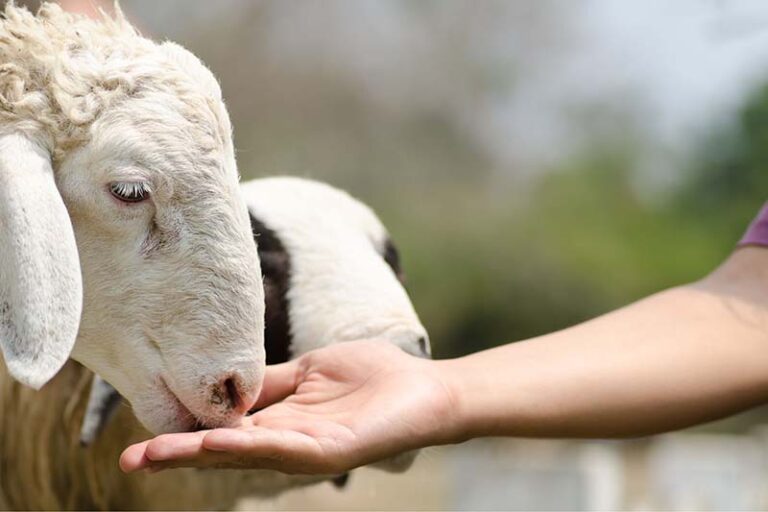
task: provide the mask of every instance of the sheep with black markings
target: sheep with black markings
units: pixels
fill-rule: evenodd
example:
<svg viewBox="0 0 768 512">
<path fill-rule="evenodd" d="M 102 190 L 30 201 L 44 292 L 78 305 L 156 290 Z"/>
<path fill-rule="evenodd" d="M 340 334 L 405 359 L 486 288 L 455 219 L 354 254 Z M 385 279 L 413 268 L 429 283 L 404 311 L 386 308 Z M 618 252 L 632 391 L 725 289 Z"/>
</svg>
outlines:
<svg viewBox="0 0 768 512">
<path fill-rule="evenodd" d="M 258 395 L 264 370 L 263 331 L 264 300 L 258 255 L 252 240 L 248 212 L 239 187 L 229 120 L 216 79 L 193 55 L 174 43 L 157 44 L 138 35 L 120 13 L 97 21 L 63 12 L 56 4 L 45 3 L 36 15 L 10 2 L 0 17 L 0 347 L 8 374 L 0 375 L 4 422 L 24 422 L 14 411 L 45 407 L 44 398 L 16 388 L 10 378 L 37 389 L 47 383 L 71 357 L 105 378 L 130 401 L 139 420 L 155 433 L 236 424 Z M 25 442 L 7 426 L 0 430 L 4 444 Z M 4 483 L 10 468 L 6 449 L 1 452 Z"/>
<path fill-rule="evenodd" d="M 428 357 L 430 353 L 428 338 L 401 283 L 404 277 L 397 250 L 383 225 L 371 209 L 344 192 L 322 183 L 300 178 L 276 177 L 253 180 L 242 185 L 258 245 L 265 285 L 267 326 L 265 340 L 268 363 L 277 363 L 331 343 L 367 339 L 386 340 L 417 356 Z"/>
<path fill-rule="evenodd" d="M 371 338 L 393 343 L 418 356 L 429 356 L 429 340 L 400 281 L 403 276 L 396 250 L 383 225 L 368 207 L 341 191 L 320 183 L 294 178 L 268 178 L 245 183 L 243 187 L 262 264 L 266 296 L 266 328 L 267 360 L 276 364 L 317 347 L 335 342 Z M 178 469 L 155 474 L 121 474 L 115 463 L 124 446 L 147 437 L 127 406 L 119 406 L 110 422 L 101 407 L 91 407 L 94 423 L 107 425 L 97 437 L 92 429 L 88 438 L 94 442 L 85 448 L 79 445 L 79 429 L 88 397 L 91 372 L 71 363 L 56 380 L 56 386 L 44 389 L 46 410 L 32 410 L 26 425 L 34 425 L 33 431 L 14 422 L 15 435 L 49 440 L 54 446 L 31 444 L 22 447 L 2 446 L 26 468 L 47 451 L 67 454 L 68 460 L 40 463 L 33 473 L 9 474 L 5 481 L 0 469 L 0 487 L 17 495 L 11 505 L 38 508 L 225 509 L 233 507 L 239 498 L 252 495 L 271 496 L 288 488 L 334 478 L 337 485 L 344 482 L 344 475 L 323 477 L 290 476 L 270 471 L 246 471 Z M 382 465 L 386 469 L 404 469 L 412 459 L 412 453 Z M 45 492 L 30 493 L 24 502 L 18 489 L 30 490 L 30 481 Z M 108 386 L 99 404 L 122 403 L 109 398 Z M 69 471 L 89 476 L 85 480 L 68 475 Z M 37 428 L 36 417 L 44 418 L 46 423 Z"/>
</svg>

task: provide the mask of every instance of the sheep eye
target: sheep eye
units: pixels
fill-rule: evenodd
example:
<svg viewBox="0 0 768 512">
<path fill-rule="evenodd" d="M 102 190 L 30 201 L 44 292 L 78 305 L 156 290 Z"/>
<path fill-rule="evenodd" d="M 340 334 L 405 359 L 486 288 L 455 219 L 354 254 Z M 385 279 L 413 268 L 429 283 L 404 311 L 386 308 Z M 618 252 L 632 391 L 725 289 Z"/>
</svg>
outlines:
<svg viewBox="0 0 768 512">
<path fill-rule="evenodd" d="M 109 185 L 110 193 L 116 198 L 124 202 L 135 203 L 143 201 L 149 198 L 150 192 L 149 185 L 145 182 L 114 182 Z"/>
</svg>

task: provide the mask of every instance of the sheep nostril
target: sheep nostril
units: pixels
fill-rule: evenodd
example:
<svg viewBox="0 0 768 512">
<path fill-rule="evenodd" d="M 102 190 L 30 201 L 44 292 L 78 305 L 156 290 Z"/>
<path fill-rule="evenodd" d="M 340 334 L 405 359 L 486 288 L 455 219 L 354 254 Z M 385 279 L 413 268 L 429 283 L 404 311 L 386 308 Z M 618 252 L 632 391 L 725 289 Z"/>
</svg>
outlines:
<svg viewBox="0 0 768 512">
<path fill-rule="evenodd" d="M 426 337 L 425 336 L 421 336 L 417 341 L 419 349 L 422 355 L 427 358 L 431 357 L 429 345 Z"/>
<path fill-rule="evenodd" d="M 228 378 L 223 381 L 223 386 L 225 393 L 227 403 L 231 409 L 238 409 L 242 407 L 243 401 L 241 396 L 235 379 L 231 377 Z"/>
</svg>

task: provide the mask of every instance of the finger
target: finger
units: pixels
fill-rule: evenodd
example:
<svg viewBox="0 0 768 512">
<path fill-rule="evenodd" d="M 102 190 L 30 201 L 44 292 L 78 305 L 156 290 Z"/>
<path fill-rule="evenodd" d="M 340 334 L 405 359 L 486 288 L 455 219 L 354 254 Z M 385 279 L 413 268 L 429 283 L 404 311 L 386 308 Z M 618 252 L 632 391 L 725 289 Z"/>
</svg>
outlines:
<svg viewBox="0 0 768 512">
<path fill-rule="evenodd" d="M 298 372 L 300 358 L 289 362 L 267 366 L 262 390 L 258 399 L 254 404 L 253 409 L 260 409 L 282 400 L 295 392 L 298 385 Z"/>
<path fill-rule="evenodd" d="M 251 467 L 260 467 L 285 471 L 291 471 L 298 463 L 307 467 L 313 463 L 325 463 L 322 448 L 316 439 L 297 431 L 256 427 L 247 431 L 231 429 L 218 429 L 208 432 L 203 440 L 203 447 L 208 451 L 227 453 L 237 457 L 241 460 L 248 460 Z"/>
<path fill-rule="evenodd" d="M 144 442 L 131 445 L 122 452 L 119 461 L 119 466 L 122 471 L 127 473 L 147 468 L 151 462 L 145 455 L 147 445 L 150 441 L 144 441 Z"/>
<path fill-rule="evenodd" d="M 196 457 L 202 452 L 202 440 L 207 431 L 161 435 L 155 438 L 132 445 L 125 449 L 121 455 L 119 463 L 121 469 L 125 472 L 132 472 L 150 467 L 153 462 L 162 461 L 170 459 L 188 459 Z"/>
<path fill-rule="evenodd" d="M 254 467 L 253 461 L 236 454 L 203 450 L 203 451 L 193 458 L 179 459 L 170 459 L 162 461 L 150 461 L 150 463 L 146 468 L 148 472 L 153 473 L 163 470 L 184 467 L 209 468 L 238 468 L 242 469 Z"/>
<path fill-rule="evenodd" d="M 322 450 L 316 440 L 302 433 L 288 430 L 274 430 L 260 428 L 246 432 L 234 429 L 220 429 L 208 432 L 204 439 L 202 450 L 196 451 L 194 457 L 157 460 L 148 459 L 142 467 L 152 473 L 168 469 L 181 467 L 250 469 L 269 469 L 291 474 L 308 472 L 333 474 L 341 472 L 332 461 L 325 460 L 322 454 Z"/>
<path fill-rule="evenodd" d="M 145 455 L 147 459 L 153 462 L 162 461 L 173 459 L 188 459 L 198 457 L 203 451 L 202 441 L 208 431 L 202 429 L 202 431 L 160 435 L 148 441 L 145 451 Z"/>
<path fill-rule="evenodd" d="M 284 439 L 284 432 L 265 428 L 255 427 L 247 431 L 232 429 L 216 429 L 209 432 L 203 440 L 203 447 L 208 450 L 219 452 L 231 452 L 263 457 L 276 455 L 275 447 L 280 445 L 280 441 Z M 290 449 L 284 443 L 283 449 Z"/>
<path fill-rule="evenodd" d="M 306 435 L 290 431 L 278 431 L 261 428 L 246 432 L 235 429 L 218 429 L 207 433 L 204 440 L 202 449 L 195 451 L 194 456 L 153 460 L 147 457 L 148 463 L 141 468 L 153 473 L 168 469 L 181 467 L 250 469 L 265 469 L 276 470 L 288 473 L 304 472 L 310 468 L 310 461 L 316 460 L 319 450 L 317 443 L 310 439 Z"/>
<path fill-rule="evenodd" d="M 145 469 L 149 472 L 154 473 L 170 469 L 187 467 L 215 469 L 265 469 L 279 471 L 290 474 L 300 473 L 302 468 L 298 468 L 294 465 L 289 465 L 284 461 L 266 458 L 244 457 L 222 452 L 208 452 L 205 456 L 194 459 L 182 460 L 172 460 L 160 462 L 154 462 Z"/>
</svg>

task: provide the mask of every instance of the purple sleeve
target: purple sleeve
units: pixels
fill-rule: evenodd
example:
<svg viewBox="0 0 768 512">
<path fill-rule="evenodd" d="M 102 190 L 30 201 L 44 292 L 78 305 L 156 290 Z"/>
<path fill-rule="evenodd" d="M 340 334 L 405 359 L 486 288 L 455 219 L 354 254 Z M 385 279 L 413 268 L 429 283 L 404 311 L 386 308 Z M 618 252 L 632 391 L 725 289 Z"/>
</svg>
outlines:
<svg viewBox="0 0 768 512">
<path fill-rule="evenodd" d="M 751 224 L 743 237 L 739 243 L 740 246 L 747 245 L 755 245 L 768 246 L 768 201 L 763 207 L 758 215 Z"/>
</svg>

